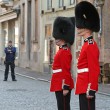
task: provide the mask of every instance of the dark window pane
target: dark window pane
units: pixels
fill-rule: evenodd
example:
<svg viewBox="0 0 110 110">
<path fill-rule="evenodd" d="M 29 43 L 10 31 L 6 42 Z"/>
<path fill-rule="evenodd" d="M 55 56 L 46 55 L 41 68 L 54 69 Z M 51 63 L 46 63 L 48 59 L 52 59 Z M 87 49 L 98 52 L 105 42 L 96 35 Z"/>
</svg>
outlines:
<svg viewBox="0 0 110 110">
<path fill-rule="evenodd" d="M 59 0 L 59 9 L 61 6 L 62 8 L 64 4 L 64 0 Z"/>
<path fill-rule="evenodd" d="M 71 5 L 75 3 L 75 0 L 70 0 L 70 3 Z"/>
<path fill-rule="evenodd" d="M 52 7 L 52 0 L 47 0 L 47 8 L 49 11 Z"/>
</svg>

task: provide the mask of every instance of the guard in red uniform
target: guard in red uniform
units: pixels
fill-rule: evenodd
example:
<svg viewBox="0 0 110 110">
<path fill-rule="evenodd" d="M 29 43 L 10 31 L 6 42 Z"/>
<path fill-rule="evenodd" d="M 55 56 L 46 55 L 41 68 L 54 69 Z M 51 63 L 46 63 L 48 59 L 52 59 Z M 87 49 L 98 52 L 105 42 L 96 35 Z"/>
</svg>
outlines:
<svg viewBox="0 0 110 110">
<path fill-rule="evenodd" d="M 98 78 L 100 73 L 99 58 L 99 50 L 95 41 L 94 41 L 92 33 L 94 32 L 98 32 L 100 28 L 100 22 L 98 13 L 95 7 L 90 3 L 86 1 L 83 1 L 76 5 L 75 12 L 76 25 L 78 34 L 78 36 L 80 36 L 84 38 L 84 43 L 80 52 L 80 54 L 78 59 L 77 70 L 77 74 L 76 87 L 75 94 L 78 94 L 79 96 L 79 98 L 80 110 L 95 110 L 95 94 L 97 90 L 98 92 Z"/>
<path fill-rule="evenodd" d="M 65 17 L 57 17 L 55 20 L 53 28 L 53 36 L 55 39 L 56 45 L 60 46 L 59 47 L 59 50 L 56 55 L 55 54 L 52 70 L 53 68 L 53 72 L 51 80 L 50 90 L 51 92 L 55 92 L 57 102 L 58 110 L 70 110 L 70 105 L 71 91 L 74 87 L 73 78 L 72 79 L 71 68 L 72 55 L 71 53 L 70 46 L 68 45 L 72 45 L 74 41 L 74 36 L 75 22 L 74 24 L 75 19 L 73 17 L 69 18 Z"/>
</svg>

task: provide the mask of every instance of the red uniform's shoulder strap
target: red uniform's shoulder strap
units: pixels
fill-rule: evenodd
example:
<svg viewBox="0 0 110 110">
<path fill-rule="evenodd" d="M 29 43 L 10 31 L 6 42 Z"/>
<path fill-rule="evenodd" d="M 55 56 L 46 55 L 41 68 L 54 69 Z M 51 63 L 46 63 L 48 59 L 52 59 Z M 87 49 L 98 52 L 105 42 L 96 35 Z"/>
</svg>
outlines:
<svg viewBox="0 0 110 110">
<path fill-rule="evenodd" d="M 94 44 L 94 40 L 93 39 L 89 39 L 88 41 L 88 45 Z"/>
</svg>

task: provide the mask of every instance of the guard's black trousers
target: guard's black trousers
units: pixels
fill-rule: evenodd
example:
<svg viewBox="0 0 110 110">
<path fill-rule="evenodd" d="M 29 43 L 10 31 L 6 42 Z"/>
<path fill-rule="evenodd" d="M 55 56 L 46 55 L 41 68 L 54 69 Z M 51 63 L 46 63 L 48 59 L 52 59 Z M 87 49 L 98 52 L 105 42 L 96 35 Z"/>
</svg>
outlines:
<svg viewBox="0 0 110 110">
<path fill-rule="evenodd" d="M 71 90 L 69 90 L 69 93 L 65 96 L 63 96 L 63 91 L 59 91 L 55 92 L 57 103 L 58 110 L 70 110 L 70 104 L 71 94 Z"/>
<path fill-rule="evenodd" d="M 86 96 L 86 94 L 80 94 L 79 96 L 79 100 L 80 110 L 95 110 L 95 97 L 91 99 L 87 99 Z"/>
<path fill-rule="evenodd" d="M 9 72 L 9 65 L 11 69 L 11 74 L 12 80 L 15 80 L 15 71 L 14 73 L 15 66 L 14 62 L 6 62 L 5 65 L 6 68 L 5 69 L 4 79 L 7 80 Z"/>
</svg>

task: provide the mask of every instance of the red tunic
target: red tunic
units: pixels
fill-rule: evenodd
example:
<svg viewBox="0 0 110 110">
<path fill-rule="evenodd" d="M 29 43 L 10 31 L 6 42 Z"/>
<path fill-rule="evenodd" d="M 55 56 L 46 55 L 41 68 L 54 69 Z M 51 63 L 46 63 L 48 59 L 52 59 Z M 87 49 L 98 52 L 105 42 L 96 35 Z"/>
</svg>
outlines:
<svg viewBox="0 0 110 110">
<path fill-rule="evenodd" d="M 98 89 L 98 77 L 100 73 L 99 58 L 99 50 L 96 43 L 92 38 L 87 38 L 89 39 L 85 39 L 84 45 L 82 47 L 78 61 L 77 67 L 78 69 L 77 75 L 76 86 L 75 94 L 79 94 L 86 93 L 88 89 L 89 90 L 97 91 Z"/>
<path fill-rule="evenodd" d="M 59 91 L 63 90 L 63 86 L 66 85 L 68 85 L 71 90 L 74 86 L 73 81 L 73 80 L 72 76 L 70 70 L 71 72 L 71 65 L 72 57 L 70 49 L 68 48 L 66 49 L 63 48 L 59 49 L 59 50 L 56 55 L 55 54 L 52 70 L 53 68 L 53 72 L 51 80 L 50 89 L 51 92 Z"/>
</svg>

